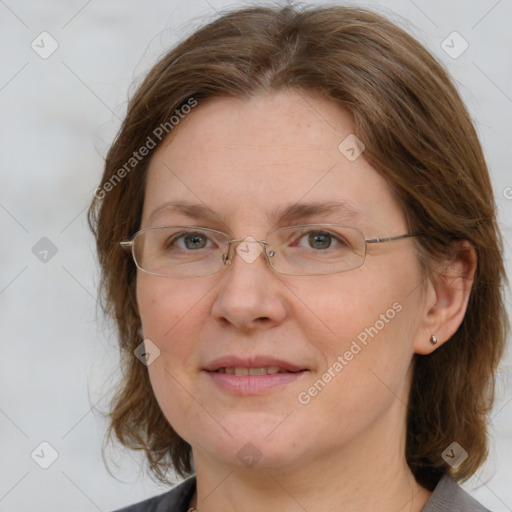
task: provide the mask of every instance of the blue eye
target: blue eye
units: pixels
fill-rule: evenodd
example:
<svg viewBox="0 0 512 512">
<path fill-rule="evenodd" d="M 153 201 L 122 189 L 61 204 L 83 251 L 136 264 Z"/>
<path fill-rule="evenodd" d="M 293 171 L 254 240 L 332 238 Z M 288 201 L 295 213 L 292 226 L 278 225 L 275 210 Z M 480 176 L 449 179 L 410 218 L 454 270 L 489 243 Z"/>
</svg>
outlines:
<svg viewBox="0 0 512 512">
<path fill-rule="evenodd" d="M 177 245 L 179 249 L 188 250 L 194 250 L 201 249 L 205 248 L 206 244 L 209 240 L 209 239 L 204 233 L 200 232 L 189 232 L 187 233 L 181 233 L 177 235 L 172 238 L 169 243 L 166 243 L 166 246 L 170 246 L 174 245 L 177 240 L 183 240 L 185 247 Z"/>
<path fill-rule="evenodd" d="M 338 243 L 337 247 L 350 247 L 350 245 L 343 237 L 339 237 L 332 234 L 326 231 L 310 231 L 302 235 L 301 240 L 307 237 L 307 242 L 309 247 L 315 249 L 323 250 L 327 249 L 332 248 L 332 245 L 336 240 Z"/>
</svg>

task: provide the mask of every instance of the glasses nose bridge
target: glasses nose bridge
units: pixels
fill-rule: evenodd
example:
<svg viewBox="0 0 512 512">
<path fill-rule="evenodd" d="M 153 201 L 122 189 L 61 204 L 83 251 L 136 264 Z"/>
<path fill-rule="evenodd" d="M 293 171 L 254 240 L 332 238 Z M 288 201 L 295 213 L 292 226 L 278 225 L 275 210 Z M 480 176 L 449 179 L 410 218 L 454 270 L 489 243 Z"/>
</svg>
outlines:
<svg viewBox="0 0 512 512">
<path fill-rule="evenodd" d="M 224 254 L 222 259 L 224 264 L 231 265 L 233 257 L 233 249 L 236 253 L 236 248 L 242 243 L 257 243 L 261 247 L 267 261 L 268 261 L 267 247 L 270 244 L 265 240 L 257 240 L 250 236 L 243 239 L 235 239 L 227 240 L 226 242 L 228 246 L 226 254 Z"/>
</svg>

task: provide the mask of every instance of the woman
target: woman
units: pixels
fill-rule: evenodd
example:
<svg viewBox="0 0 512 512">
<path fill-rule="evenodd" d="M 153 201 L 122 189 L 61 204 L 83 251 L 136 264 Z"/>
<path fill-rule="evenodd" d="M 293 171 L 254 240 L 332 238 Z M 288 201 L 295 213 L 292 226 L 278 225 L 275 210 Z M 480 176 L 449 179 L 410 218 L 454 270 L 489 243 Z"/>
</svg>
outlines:
<svg viewBox="0 0 512 512">
<path fill-rule="evenodd" d="M 487 455 L 486 416 L 493 402 L 493 377 L 504 347 L 508 327 L 501 291 L 505 278 L 491 186 L 481 148 L 467 112 L 445 71 L 419 43 L 386 19 L 365 9 L 345 8 L 254 8 L 228 13 L 190 36 L 156 64 L 131 100 L 124 123 L 106 159 L 105 173 L 89 213 L 103 274 L 106 310 L 117 320 L 125 375 L 112 406 L 110 431 L 127 447 L 144 451 L 155 476 L 168 482 L 170 469 L 188 478 L 171 491 L 123 511 L 336 510 L 422 511 L 486 510 L 456 484 L 473 475 Z"/>
</svg>

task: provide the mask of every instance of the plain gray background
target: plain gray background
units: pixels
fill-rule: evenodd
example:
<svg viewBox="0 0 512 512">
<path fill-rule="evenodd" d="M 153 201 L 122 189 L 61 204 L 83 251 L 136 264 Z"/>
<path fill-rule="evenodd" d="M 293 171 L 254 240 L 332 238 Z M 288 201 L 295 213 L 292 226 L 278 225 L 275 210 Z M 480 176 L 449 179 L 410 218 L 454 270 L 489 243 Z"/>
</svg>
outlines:
<svg viewBox="0 0 512 512">
<path fill-rule="evenodd" d="M 250 3 L 196 0 L 54 1 L 0 0 L 0 44 L 2 59 L 0 86 L 1 144 L 0 223 L 1 227 L 0 304 L 2 347 L 0 362 L 0 511 L 108 511 L 166 490 L 140 474 L 140 460 L 134 455 L 118 453 L 111 468 L 117 479 L 106 471 L 100 453 L 106 423 L 94 408 L 106 407 L 105 397 L 115 379 L 117 356 L 115 337 L 105 325 L 97 308 L 97 271 L 92 237 L 86 225 L 85 212 L 102 172 L 102 161 L 124 115 L 128 93 L 163 52 L 198 27 L 214 18 L 218 10 Z M 492 176 L 506 248 L 507 268 L 511 274 L 512 183 L 511 162 L 512 132 L 512 2 L 508 0 L 395 0 L 351 3 L 375 8 L 405 27 L 442 60 L 456 80 L 480 134 Z M 493 413 L 491 434 L 493 441 L 488 462 L 464 487 L 492 511 L 512 511 L 512 367 L 509 353 L 498 374 L 498 400 Z M 449 35 L 451 57 L 441 46 Z M 52 461 L 52 449 L 58 458 L 46 469 L 39 467 Z M 55 52 L 48 56 L 53 44 L 59 44 Z"/>
</svg>

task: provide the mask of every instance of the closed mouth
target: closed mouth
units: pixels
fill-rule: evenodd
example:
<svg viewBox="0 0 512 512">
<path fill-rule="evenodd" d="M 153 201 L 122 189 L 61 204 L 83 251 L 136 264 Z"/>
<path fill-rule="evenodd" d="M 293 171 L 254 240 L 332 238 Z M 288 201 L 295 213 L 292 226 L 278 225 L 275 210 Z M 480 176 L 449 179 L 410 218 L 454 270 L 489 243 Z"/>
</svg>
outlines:
<svg viewBox="0 0 512 512">
<path fill-rule="evenodd" d="M 250 375 L 252 376 L 269 375 L 280 373 L 297 373 L 304 370 L 300 370 L 296 372 L 285 369 L 275 366 L 269 367 L 256 367 L 252 368 L 242 367 L 222 367 L 212 372 L 214 373 L 218 373 L 234 375 L 239 376 L 245 376 Z"/>
<path fill-rule="evenodd" d="M 218 358 L 203 367 L 203 370 L 212 373 L 235 375 L 243 376 L 244 375 L 271 375 L 279 373 L 298 373 L 308 370 L 301 365 L 297 365 L 285 360 L 265 355 L 256 355 L 251 357 L 227 356 Z"/>
</svg>

